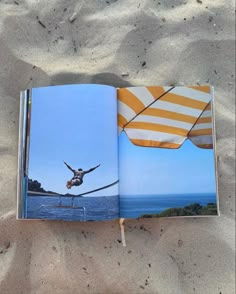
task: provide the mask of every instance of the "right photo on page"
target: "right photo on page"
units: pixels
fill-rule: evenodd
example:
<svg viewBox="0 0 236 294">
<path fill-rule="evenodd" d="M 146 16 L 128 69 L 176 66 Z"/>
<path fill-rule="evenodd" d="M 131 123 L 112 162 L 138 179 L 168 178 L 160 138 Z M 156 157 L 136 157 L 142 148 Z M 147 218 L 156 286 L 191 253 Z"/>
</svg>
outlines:
<svg viewBox="0 0 236 294">
<path fill-rule="evenodd" d="M 156 217 L 199 216 L 219 215 L 218 206 L 214 144 L 213 89 L 209 86 L 174 87 L 134 87 L 119 89 L 118 94 L 119 149 L 120 210 L 120 218 Z"/>
</svg>

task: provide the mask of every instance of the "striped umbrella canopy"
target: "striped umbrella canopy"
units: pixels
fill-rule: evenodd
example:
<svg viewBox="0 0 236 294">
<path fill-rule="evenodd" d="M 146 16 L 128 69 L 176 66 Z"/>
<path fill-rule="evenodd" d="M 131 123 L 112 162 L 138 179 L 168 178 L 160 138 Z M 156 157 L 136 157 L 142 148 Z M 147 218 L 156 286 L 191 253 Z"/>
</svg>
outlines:
<svg viewBox="0 0 236 294">
<path fill-rule="evenodd" d="M 211 86 L 171 87 L 151 86 L 149 87 L 131 87 L 118 89 L 118 118 L 119 130 L 125 132 L 132 143 L 139 146 L 147 147 L 166 148 L 177 149 L 184 143 L 186 139 L 190 139 L 194 145 L 200 148 L 213 149 L 212 126 L 212 101 Z"/>
</svg>

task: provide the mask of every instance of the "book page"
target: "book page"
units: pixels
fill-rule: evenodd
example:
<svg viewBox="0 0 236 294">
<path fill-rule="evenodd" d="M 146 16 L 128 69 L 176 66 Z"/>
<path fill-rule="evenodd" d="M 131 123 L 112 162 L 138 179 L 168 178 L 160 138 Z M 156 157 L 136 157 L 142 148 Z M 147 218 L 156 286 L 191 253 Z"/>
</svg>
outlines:
<svg viewBox="0 0 236 294">
<path fill-rule="evenodd" d="M 153 217 L 199 216 L 218 215 L 218 206 L 216 192 L 215 159 L 214 152 L 214 136 L 212 118 L 212 93 L 210 87 L 134 87 L 117 90 L 119 102 L 118 106 L 120 135 L 119 136 L 119 167 L 120 189 L 120 218 Z"/>
<path fill-rule="evenodd" d="M 110 86 L 96 85 L 68 85 L 33 89 L 28 114 L 30 124 L 29 137 L 28 164 L 26 182 L 27 189 L 25 194 L 23 218 L 32 219 L 46 219 L 76 221 L 95 221 L 115 219 L 119 217 L 118 185 L 118 161 L 117 138 L 117 112 L 116 89 Z"/>
</svg>

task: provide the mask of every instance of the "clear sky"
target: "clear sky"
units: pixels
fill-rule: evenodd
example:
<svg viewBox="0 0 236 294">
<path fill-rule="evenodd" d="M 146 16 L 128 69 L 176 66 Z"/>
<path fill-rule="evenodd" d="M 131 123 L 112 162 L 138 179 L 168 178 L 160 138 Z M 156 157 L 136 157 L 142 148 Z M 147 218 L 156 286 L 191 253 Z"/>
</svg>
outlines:
<svg viewBox="0 0 236 294">
<path fill-rule="evenodd" d="M 29 177 L 40 182 L 45 190 L 49 190 L 61 193 L 69 193 L 77 194 L 89 191 L 111 183 L 118 180 L 118 171 L 117 126 L 116 89 L 108 86 L 94 85 L 68 85 L 33 89 L 29 171 Z M 139 147 L 132 144 L 123 131 L 119 138 L 119 165 L 120 194 L 126 195 L 149 194 L 200 193 L 215 192 L 214 150 L 200 149 L 187 140 L 180 149 L 151 148 Z M 99 168 L 84 176 L 84 183 L 78 187 L 72 187 L 71 191 L 66 188 L 66 183 L 74 174 L 64 166 L 63 160 L 76 169 L 81 168 L 85 170 L 100 164 Z M 89 196 L 110 196 L 118 194 L 118 184 L 108 189 L 88 195 Z"/>
<path fill-rule="evenodd" d="M 196 147 L 190 140 L 186 140 L 184 144 L 178 149 L 152 148 L 148 148 L 136 146 L 131 143 L 123 131 L 119 139 L 119 152 L 120 164 L 119 168 L 120 182 L 120 195 L 126 195 L 149 194 L 163 194 L 202 193 L 215 192 L 215 181 L 214 158 L 213 150 L 203 149 Z"/>
<path fill-rule="evenodd" d="M 33 89 L 32 100 L 32 113 L 30 147 L 29 177 L 40 182 L 45 190 L 49 190 L 61 193 L 67 193 L 78 194 L 104 186 L 118 180 L 117 119 L 116 89 L 108 86 L 94 85 L 70 85 L 65 86 L 60 86 L 40 88 Z M 86 170 L 99 164 L 102 164 L 96 170 L 84 176 L 84 183 L 78 187 L 72 187 L 71 191 L 66 188 L 66 182 L 72 178 L 73 174 L 64 164 L 63 159 L 73 168 L 76 169 L 81 168 Z M 109 196 L 118 195 L 118 184 L 112 187 L 89 195 L 87 196 Z"/>
</svg>

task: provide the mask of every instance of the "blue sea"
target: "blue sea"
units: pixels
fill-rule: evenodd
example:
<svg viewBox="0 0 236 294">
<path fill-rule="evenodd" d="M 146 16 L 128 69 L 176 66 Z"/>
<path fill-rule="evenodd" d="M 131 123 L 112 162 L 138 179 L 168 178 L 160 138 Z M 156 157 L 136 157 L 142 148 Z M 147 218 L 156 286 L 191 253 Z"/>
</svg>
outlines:
<svg viewBox="0 0 236 294">
<path fill-rule="evenodd" d="M 159 213 L 167 209 L 172 208 L 178 208 L 186 206 L 194 203 L 198 203 L 203 206 L 207 205 L 209 203 L 216 203 L 216 193 L 199 193 L 197 194 L 182 194 L 160 195 L 140 195 L 136 196 L 132 195 L 120 196 L 120 217 L 125 218 L 136 218 L 141 216 L 145 214 L 154 214 Z"/>
<path fill-rule="evenodd" d="M 63 220 L 72 221 L 98 221 L 116 219 L 120 217 L 127 218 L 136 218 L 146 214 L 152 214 L 159 213 L 167 209 L 183 207 L 194 203 L 198 203 L 204 206 L 210 203 L 216 203 L 216 193 L 205 193 L 203 194 L 183 194 L 161 195 L 128 195 L 120 197 L 120 204 L 118 196 L 100 197 L 84 197 L 74 198 L 73 203 L 71 198 L 46 196 L 32 196 L 28 193 L 26 204 L 26 218 L 39 219 Z M 119 204 L 120 206 L 120 212 L 119 209 Z"/>
<path fill-rule="evenodd" d="M 84 197 L 74 198 L 73 203 L 71 198 L 46 196 L 32 196 L 31 197 L 29 193 L 27 197 L 26 210 L 26 218 L 39 219 L 61 220 L 74 221 L 98 221 L 115 219 L 119 218 L 119 196 L 99 197 Z M 72 208 L 72 203 L 75 208 Z"/>
</svg>

